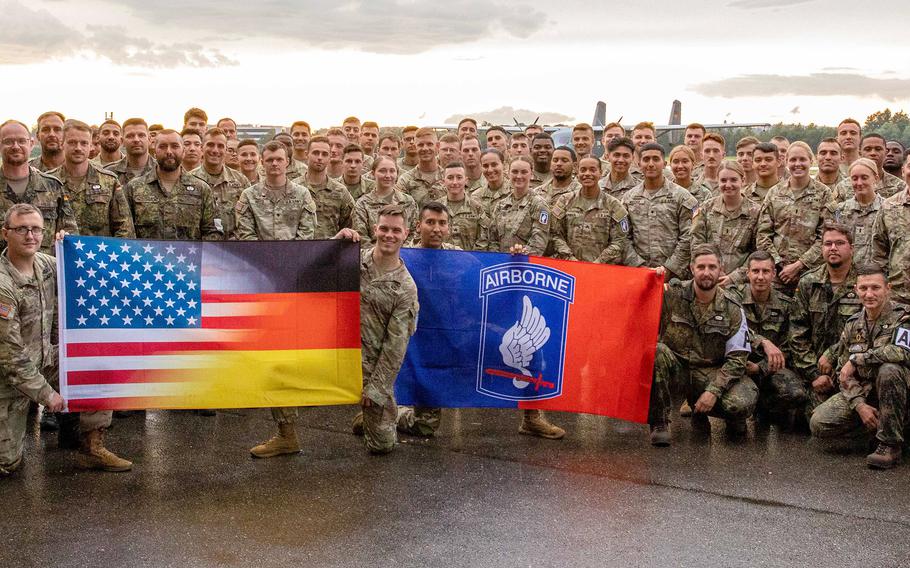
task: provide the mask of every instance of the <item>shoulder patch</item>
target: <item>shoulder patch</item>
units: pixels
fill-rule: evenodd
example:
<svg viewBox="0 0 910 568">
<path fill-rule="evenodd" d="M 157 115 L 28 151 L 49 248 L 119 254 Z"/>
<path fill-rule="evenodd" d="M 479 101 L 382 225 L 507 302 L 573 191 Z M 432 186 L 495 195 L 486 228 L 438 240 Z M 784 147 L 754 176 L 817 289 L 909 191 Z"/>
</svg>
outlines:
<svg viewBox="0 0 910 568">
<path fill-rule="evenodd" d="M 243 213 L 247 210 L 249 206 L 247 202 L 243 200 L 238 200 L 234 208 L 238 213 Z"/>
<path fill-rule="evenodd" d="M 630 228 L 628 216 L 624 216 L 620 221 L 619 224 L 620 228 L 624 233 L 628 233 Z"/>
<path fill-rule="evenodd" d="M 0 302 L 0 318 L 8 320 L 12 318 L 14 311 L 14 305 L 3 302 Z"/>
<path fill-rule="evenodd" d="M 901 347 L 906 350 L 910 351 L 910 328 L 904 326 L 900 326 L 895 330 L 894 339 L 894 345 Z"/>
<path fill-rule="evenodd" d="M 542 210 L 539 215 L 539 220 L 538 218 L 539 223 L 543 225 L 547 225 L 548 223 L 549 218 L 549 214 L 546 210 Z"/>
</svg>

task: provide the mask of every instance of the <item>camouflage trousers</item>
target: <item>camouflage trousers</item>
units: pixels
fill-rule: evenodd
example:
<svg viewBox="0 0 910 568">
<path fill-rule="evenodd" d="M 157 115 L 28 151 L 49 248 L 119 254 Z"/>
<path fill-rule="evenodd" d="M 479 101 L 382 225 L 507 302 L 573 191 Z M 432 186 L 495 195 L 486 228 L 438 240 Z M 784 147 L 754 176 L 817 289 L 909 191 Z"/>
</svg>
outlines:
<svg viewBox="0 0 910 568">
<path fill-rule="evenodd" d="M 383 454 L 392 451 L 397 443 L 397 431 L 396 426 L 398 414 L 398 408 L 394 398 L 390 397 L 385 404 L 380 405 L 373 401 L 371 405 L 363 407 L 363 420 L 364 438 L 367 449 L 372 453 Z"/>
<path fill-rule="evenodd" d="M 270 409 L 272 416 L 276 423 L 281 424 L 293 424 L 297 422 L 298 414 L 298 407 L 274 407 Z"/>
<path fill-rule="evenodd" d="M 61 413 L 57 415 L 62 428 L 66 425 L 72 425 L 73 428 L 77 423 L 80 433 L 85 433 L 90 431 L 109 427 L 112 419 L 112 411 L 92 411 L 90 412 L 66 413 Z"/>
<path fill-rule="evenodd" d="M 765 410 L 773 412 L 785 411 L 802 407 L 806 404 L 809 395 L 801 378 L 795 373 L 787 368 L 774 373 L 768 373 L 766 365 L 768 361 L 764 360 L 759 365 L 761 370 L 758 376 L 753 379 L 758 384 L 759 392 L 758 406 Z"/>
<path fill-rule="evenodd" d="M 910 379 L 910 371 L 902 366 L 891 364 L 882 364 L 875 372 L 875 384 L 866 402 L 879 410 L 879 424 L 876 436 L 878 441 L 891 445 L 901 445 L 904 441 L 904 430 L 908 408 L 908 394 Z M 859 416 L 843 393 L 838 392 L 819 405 L 812 414 L 810 424 L 812 435 L 822 440 L 835 440 L 852 441 L 868 438 L 871 434 L 866 429 Z"/>
<path fill-rule="evenodd" d="M 399 431 L 410 435 L 426 437 L 433 436 L 440 426 L 441 420 L 441 408 L 435 408 L 415 406 L 416 407 L 402 406 L 398 409 L 397 427 Z"/>
<path fill-rule="evenodd" d="M 662 343 L 658 343 L 651 397 L 651 408 L 649 412 L 649 424 L 657 424 L 651 420 L 658 420 L 662 417 L 668 422 L 672 403 L 670 399 L 670 388 L 682 390 L 690 406 L 694 408 L 696 401 L 716 377 L 720 367 L 692 368 L 685 362 L 676 357 L 671 350 Z M 739 420 L 747 418 L 753 413 L 758 400 L 759 389 L 750 377 L 742 377 L 731 382 L 726 390 L 718 399 L 709 415 L 725 419 Z"/>
</svg>

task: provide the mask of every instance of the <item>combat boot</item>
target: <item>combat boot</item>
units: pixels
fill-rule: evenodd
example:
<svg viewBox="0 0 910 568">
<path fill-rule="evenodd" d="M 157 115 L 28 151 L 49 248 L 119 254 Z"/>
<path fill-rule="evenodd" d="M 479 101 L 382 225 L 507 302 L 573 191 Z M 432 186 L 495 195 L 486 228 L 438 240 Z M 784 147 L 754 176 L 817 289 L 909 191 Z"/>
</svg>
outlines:
<svg viewBox="0 0 910 568">
<path fill-rule="evenodd" d="M 103 444 L 103 429 L 96 429 L 83 433 L 81 447 L 76 456 L 76 466 L 83 469 L 101 470 L 111 472 L 122 472 L 131 470 L 132 462 L 121 458 L 105 448 Z"/>
<path fill-rule="evenodd" d="M 901 446 L 895 446 L 879 442 L 875 451 L 867 456 L 866 460 L 868 467 L 876 469 L 889 469 L 897 465 L 901 462 L 902 454 Z"/>
<path fill-rule="evenodd" d="M 524 410 L 522 421 L 518 431 L 522 434 L 535 436 L 550 439 L 560 439 L 564 437 L 565 433 L 564 429 L 554 425 L 546 420 L 542 415 L 541 410 Z"/>
<path fill-rule="evenodd" d="M 664 423 L 665 424 L 656 424 L 650 426 L 650 444 L 657 447 L 667 447 L 671 445 L 671 436 L 668 425 Z"/>
<path fill-rule="evenodd" d="M 294 423 L 278 423 L 279 433 L 264 443 L 256 446 L 250 449 L 252 456 L 258 458 L 268 458 L 286 454 L 298 453 L 301 451 Z"/>
<path fill-rule="evenodd" d="M 352 422 L 352 433 L 357 436 L 364 436 L 363 413 L 359 412 L 354 418 Z"/>
<path fill-rule="evenodd" d="M 45 407 L 42 412 L 40 420 L 40 426 L 41 430 L 46 431 L 58 431 L 59 425 L 55 413 L 51 412 Z"/>
</svg>

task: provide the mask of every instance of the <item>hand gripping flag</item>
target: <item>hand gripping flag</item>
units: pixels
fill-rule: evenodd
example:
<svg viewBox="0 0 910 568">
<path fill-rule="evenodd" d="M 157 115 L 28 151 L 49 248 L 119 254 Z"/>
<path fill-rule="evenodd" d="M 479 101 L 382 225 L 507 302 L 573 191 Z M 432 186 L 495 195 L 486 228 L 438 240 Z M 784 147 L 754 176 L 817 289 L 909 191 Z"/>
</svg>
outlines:
<svg viewBox="0 0 910 568">
<path fill-rule="evenodd" d="M 217 408 L 343 404 L 359 402 L 362 385 L 359 322 L 359 246 L 342 241 L 197 242 L 124 240 L 111 238 L 67 236 L 57 250 L 60 304 L 60 386 L 70 411 L 151 408 Z"/>
<path fill-rule="evenodd" d="M 519 407 L 599 414 L 642 423 L 646 422 L 662 299 L 662 280 L 651 270 L 516 255 L 403 248 L 402 255 L 418 287 L 421 314 L 396 385 L 398 403 L 434 407 Z"/>
</svg>

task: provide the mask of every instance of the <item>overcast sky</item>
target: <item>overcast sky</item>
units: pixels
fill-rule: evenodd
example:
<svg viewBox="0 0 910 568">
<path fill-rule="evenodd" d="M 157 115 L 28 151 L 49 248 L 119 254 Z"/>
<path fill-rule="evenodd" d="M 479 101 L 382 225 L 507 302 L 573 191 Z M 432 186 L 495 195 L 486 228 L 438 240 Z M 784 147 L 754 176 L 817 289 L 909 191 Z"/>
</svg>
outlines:
<svg viewBox="0 0 910 568">
<path fill-rule="evenodd" d="M 525 0 L 261 0 L 251 3 L 204 0 L 0 0 L 4 23 L 0 41 L 0 70 L 3 80 L 0 108 L 5 116 L 31 123 L 48 108 L 97 124 L 107 110 L 120 120 L 137 115 L 175 128 L 182 124 L 182 111 L 193 105 L 206 109 L 212 121 L 227 114 L 242 123 L 285 124 L 304 118 L 316 127 L 335 126 L 349 113 L 384 125 L 439 124 L 456 115 L 481 115 L 507 106 L 572 122 L 592 120 L 596 99 L 606 100 L 608 120 L 667 122 L 673 98 L 683 101 L 683 122 L 764 121 L 834 124 L 847 115 L 861 119 L 883 107 L 910 109 L 910 3 L 900 0 L 881 0 L 863 5 L 851 0 L 705 0 L 693 3 L 670 0 L 541 2 Z"/>
</svg>

